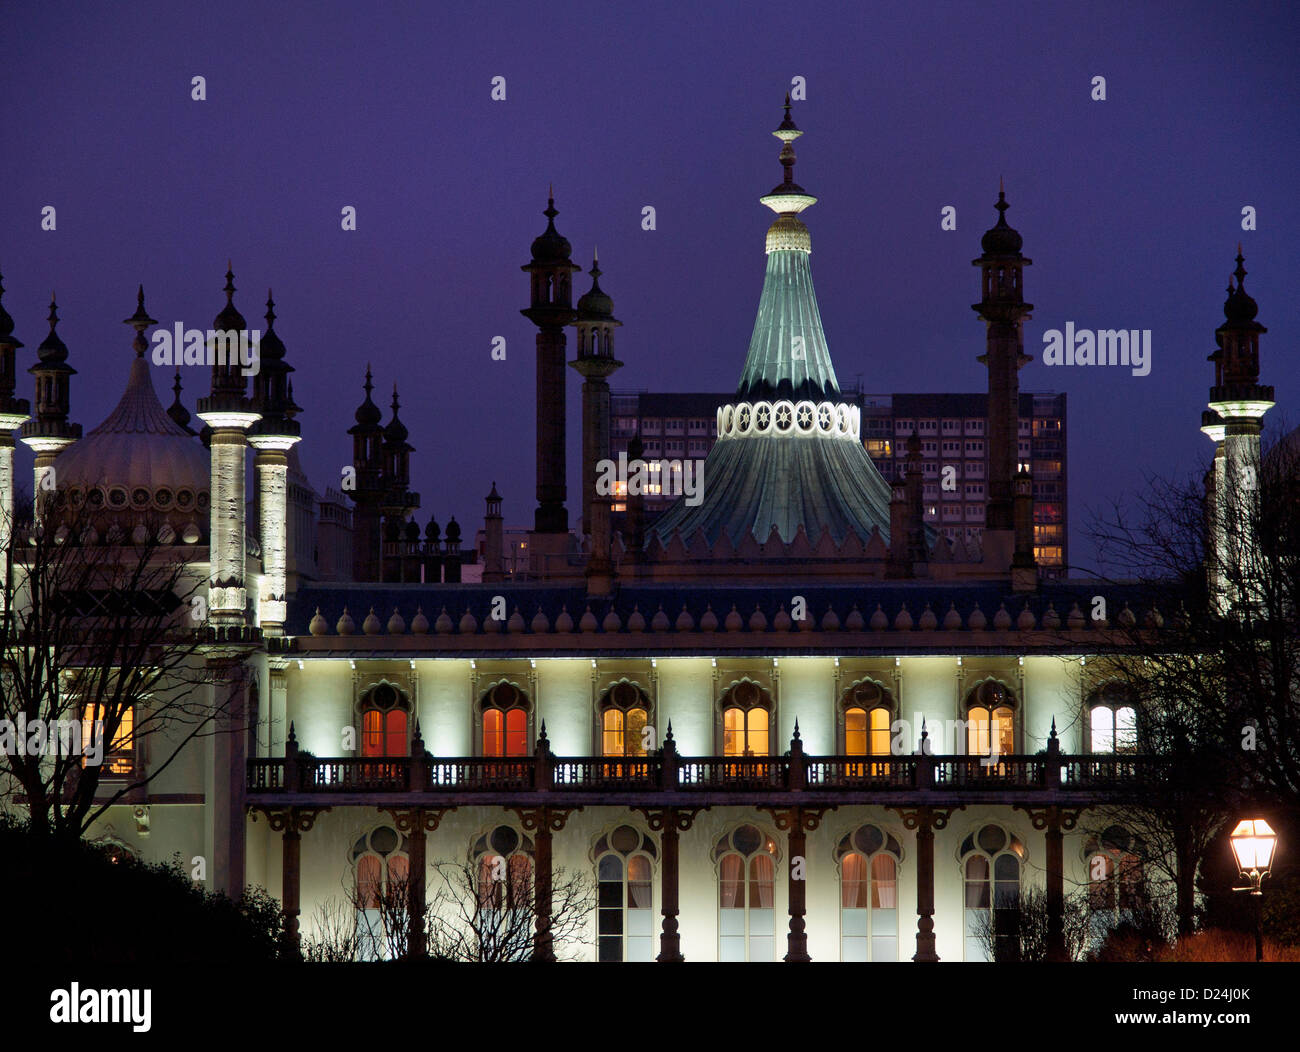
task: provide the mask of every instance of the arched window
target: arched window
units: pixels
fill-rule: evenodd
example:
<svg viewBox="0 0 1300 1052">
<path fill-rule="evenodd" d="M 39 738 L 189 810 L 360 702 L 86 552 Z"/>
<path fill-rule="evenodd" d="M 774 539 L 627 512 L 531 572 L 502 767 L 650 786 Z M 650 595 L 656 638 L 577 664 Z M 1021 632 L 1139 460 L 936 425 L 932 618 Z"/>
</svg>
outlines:
<svg viewBox="0 0 1300 1052">
<path fill-rule="evenodd" d="M 644 730 L 649 720 L 650 701 L 645 691 L 635 684 L 625 679 L 612 685 L 601 697 L 599 705 L 601 733 L 601 754 L 606 757 L 638 757 L 646 755 Z"/>
<path fill-rule="evenodd" d="M 482 755 L 486 757 L 523 757 L 530 753 L 529 728 L 530 703 L 526 694 L 517 685 L 503 680 L 491 688 L 481 697 L 480 706 L 482 718 Z"/>
<path fill-rule="evenodd" d="M 1095 753 L 1133 754 L 1137 752 L 1137 729 L 1136 710 L 1129 693 L 1122 685 L 1113 683 L 1102 686 L 1088 697 L 1090 741 L 1091 751 Z"/>
<path fill-rule="evenodd" d="M 753 825 L 742 825 L 717 840 L 712 856 L 718 867 L 719 897 L 719 961 L 774 961 L 775 937 L 774 887 L 777 848 L 774 840 Z"/>
<path fill-rule="evenodd" d="M 841 696 L 840 708 L 843 731 L 843 754 L 850 756 L 872 756 L 885 757 L 891 754 L 891 727 L 894 711 L 892 694 L 875 681 L 865 679 L 850 686 Z"/>
<path fill-rule="evenodd" d="M 596 860 L 598 888 L 597 931 L 597 960 L 601 962 L 647 962 L 654 959 L 654 921 L 652 871 L 657 849 L 653 841 L 631 826 L 622 825 L 598 840 L 593 851 Z"/>
<path fill-rule="evenodd" d="M 359 707 L 361 715 L 360 753 L 362 757 L 396 757 L 409 755 L 408 734 L 410 703 L 404 692 L 385 680 L 370 688 L 361 696 Z"/>
<path fill-rule="evenodd" d="M 1024 843 L 998 825 L 988 824 L 965 838 L 960 849 L 965 893 L 965 956 L 968 961 L 989 961 L 988 946 L 992 944 L 994 960 L 1015 960 L 1019 954 L 1019 910 L 1021 865 L 1025 857 Z"/>
<path fill-rule="evenodd" d="M 476 879 L 476 907 L 471 927 L 478 944 L 477 959 L 487 962 L 523 961 L 531 958 L 534 923 L 533 841 L 510 826 L 502 825 L 479 837 L 471 849 Z"/>
<path fill-rule="evenodd" d="M 1085 845 L 1089 881 L 1088 892 L 1091 934 L 1095 945 L 1099 945 L 1108 931 L 1120 923 L 1133 920 L 1134 913 L 1147 903 L 1142 858 L 1145 849 L 1142 841 L 1120 826 L 1111 825 L 1098 835 L 1089 837 Z"/>
<path fill-rule="evenodd" d="M 898 909 L 897 896 L 898 864 L 901 858 L 901 847 L 895 838 L 874 825 L 865 825 L 842 838 L 837 848 L 836 856 L 840 866 L 841 894 L 841 960 L 847 962 L 898 961 Z"/>
<path fill-rule="evenodd" d="M 406 839 L 389 826 L 381 826 L 357 840 L 351 852 L 354 874 L 353 901 L 356 913 L 357 933 L 357 955 L 359 960 L 386 960 L 403 956 L 405 952 L 407 905 L 409 881 L 409 846 Z"/>
<path fill-rule="evenodd" d="M 729 757 L 770 755 L 770 737 L 773 709 L 770 694 L 757 683 L 747 678 L 734 683 L 723 695 L 721 705 L 723 755 Z"/>
<path fill-rule="evenodd" d="M 1015 697 L 1012 691 L 999 681 L 989 679 L 977 684 L 968 694 L 966 700 L 967 741 L 966 754 L 972 756 L 989 756 L 995 747 L 1000 755 L 1015 754 Z"/>
</svg>

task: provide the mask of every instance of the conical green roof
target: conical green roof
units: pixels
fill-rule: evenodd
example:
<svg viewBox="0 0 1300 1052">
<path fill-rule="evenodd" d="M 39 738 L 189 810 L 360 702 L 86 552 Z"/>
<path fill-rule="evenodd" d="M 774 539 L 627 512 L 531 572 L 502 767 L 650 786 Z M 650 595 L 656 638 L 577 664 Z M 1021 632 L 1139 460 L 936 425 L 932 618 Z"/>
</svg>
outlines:
<svg viewBox="0 0 1300 1052">
<path fill-rule="evenodd" d="M 843 404 L 819 313 L 810 270 L 810 237 L 798 214 L 817 201 L 793 181 L 794 141 L 801 133 L 790 118 L 788 97 L 785 118 L 775 134 L 783 143 L 784 182 L 761 200 L 778 215 L 767 234 L 767 266 L 755 324 L 734 405 L 721 409 L 717 441 L 705 461 L 699 501 L 693 505 L 681 498 L 654 523 L 651 532 L 666 546 L 675 532 L 689 543 L 700 530 L 712 545 L 724 531 L 737 546 L 747 533 L 766 543 L 774 526 L 783 542 L 792 542 L 801 527 L 814 545 L 827 529 L 838 545 L 852 532 L 864 544 L 875 530 L 888 543 L 891 488 L 875 467 L 861 442 L 859 409 Z"/>
</svg>

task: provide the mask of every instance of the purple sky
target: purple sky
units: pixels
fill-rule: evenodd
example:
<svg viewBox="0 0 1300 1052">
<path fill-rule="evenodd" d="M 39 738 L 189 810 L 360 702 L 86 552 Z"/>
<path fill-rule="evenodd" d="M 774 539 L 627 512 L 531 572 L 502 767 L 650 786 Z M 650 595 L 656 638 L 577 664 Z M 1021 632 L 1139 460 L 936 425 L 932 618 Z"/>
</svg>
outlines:
<svg viewBox="0 0 1300 1052">
<path fill-rule="evenodd" d="M 780 180 L 774 129 L 791 76 L 807 78 L 808 100 L 797 104 L 799 182 L 821 200 L 807 215 L 821 313 L 840 381 L 880 392 L 984 390 L 983 327 L 969 307 L 978 297 L 979 236 L 992 222 L 999 174 L 1030 258 L 1024 389 L 1069 392 L 1071 536 L 1076 564 L 1088 563 L 1084 509 L 1158 474 L 1193 468 L 1209 447 L 1197 429 L 1212 375 L 1209 354 L 1238 238 L 1265 326 L 1262 381 L 1277 386 L 1278 414 L 1298 423 L 1294 362 L 1300 321 L 1297 91 L 1300 18 L 1293 4 L 1021 4 L 831 5 L 754 2 L 704 14 L 693 4 L 485 4 L 96 4 L 30 3 L 8 10 L 0 87 L 6 186 L 0 198 L 0 264 L 18 339 L 22 396 L 54 288 L 74 368 L 73 418 L 90 430 L 112 409 L 126 379 L 136 283 L 143 281 L 153 317 L 206 329 L 221 306 L 226 257 L 234 258 L 238 305 L 253 326 L 271 285 L 303 415 L 303 459 L 318 490 L 338 481 L 367 359 L 386 407 L 394 379 L 400 382 L 423 521 L 455 514 L 471 537 L 495 478 L 511 525 L 532 522 L 534 329 L 517 311 L 527 305 L 526 259 L 553 181 L 561 229 L 585 270 L 595 243 L 619 319 L 617 387 L 731 391 L 740 373 L 761 285 L 768 212 L 756 199 Z M 1069 321 L 1082 328 L 1152 328 L 1153 368 L 1145 379 L 1118 368 L 1045 368 L 1041 333 Z M 569 517 L 577 518 L 578 376 L 569 377 Z M 183 378 L 191 411 L 209 376 L 193 368 Z M 940 231 L 940 208 L 957 207 L 957 232 Z M 1258 209 L 1258 231 L 1240 231 L 1242 206 Z M 1106 76 L 1108 101 L 1090 101 L 1092 76 Z M 190 100 L 191 76 L 207 77 L 207 101 Z M 342 206 L 358 209 L 358 231 L 340 230 Z M 507 77 L 507 101 L 490 101 L 490 79 Z M 57 232 L 39 229 L 44 205 L 57 207 Z M 657 208 L 657 231 L 641 231 L 641 207 Z M 154 375 L 163 404 L 170 403 L 170 371 Z M 490 360 L 495 335 L 508 339 L 507 361 Z"/>
</svg>

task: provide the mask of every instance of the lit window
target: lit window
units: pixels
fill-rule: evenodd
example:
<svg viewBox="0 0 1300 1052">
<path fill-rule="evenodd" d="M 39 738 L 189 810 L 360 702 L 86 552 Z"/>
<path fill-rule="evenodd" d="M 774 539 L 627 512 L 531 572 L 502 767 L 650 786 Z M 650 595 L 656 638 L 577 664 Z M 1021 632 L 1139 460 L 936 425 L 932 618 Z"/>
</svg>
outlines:
<svg viewBox="0 0 1300 1052">
<path fill-rule="evenodd" d="M 408 717 L 409 703 L 403 694 L 391 684 L 383 681 L 363 695 L 360 703 L 362 728 L 360 753 L 364 757 L 395 757 L 408 755 Z"/>
<path fill-rule="evenodd" d="M 135 757 L 134 722 L 134 711 L 132 706 L 127 706 L 121 713 L 117 729 L 103 754 L 100 776 L 124 777 L 133 774 Z M 96 733 L 96 721 L 106 721 L 106 709 L 102 706 L 86 705 L 83 710 L 82 725 L 82 764 L 86 764 L 86 753 L 92 749 Z"/>
<path fill-rule="evenodd" d="M 1089 696 L 1091 751 L 1095 753 L 1111 753 L 1132 754 L 1137 752 L 1137 733 L 1136 710 L 1123 687 L 1118 684 L 1109 684 Z"/>
<path fill-rule="evenodd" d="M 1133 921 L 1135 912 L 1146 906 L 1148 902 L 1142 859 L 1146 849 L 1142 841 L 1120 826 L 1111 825 L 1098 836 L 1090 837 L 1084 848 L 1088 866 L 1088 894 L 1090 938 L 1094 948 L 1099 947 L 1109 932 L 1119 924 Z"/>
<path fill-rule="evenodd" d="M 644 730 L 648 722 L 649 698 L 641 688 L 627 680 L 622 680 L 608 689 L 601 699 L 602 756 L 611 757 L 638 757 L 646 755 Z"/>
<path fill-rule="evenodd" d="M 534 846 L 531 840 L 511 827 L 502 825 L 479 837 L 470 852 L 476 863 L 475 870 L 477 885 L 476 906 L 471 926 L 472 936 L 478 943 L 477 959 L 486 962 L 507 962 L 528 960 L 532 957 L 534 916 L 533 858 Z"/>
<path fill-rule="evenodd" d="M 716 842 L 713 857 L 718 867 L 719 893 L 719 960 L 725 962 L 774 961 L 776 941 L 774 899 L 775 867 L 777 852 L 775 841 L 752 825 L 742 825 Z"/>
<path fill-rule="evenodd" d="M 1008 688 L 996 681 L 986 680 L 975 687 L 967 696 L 967 756 L 989 756 L 995 744 L 1000 755 L 1007 755 L 1015 753 L 1014 718 L 1015 697 Z M 997 770 L 1001 764 L 993 766 L 990 770 Z"/>
<path fill-rule="evenodd" d="M 651 838 L 624 824 L 601 838 L 596 845 L 598 889 L 597 932 L 597 960 L 601 962 L 647 962 L 654 959 L 654 923 L 652 869 L 658 850 Z"/>
<path fill-rule="evenodd" d="M 357 958 L 363 961 L 395 959 L 405 955 L 407 934 L 406 914 L 409 883 L 409 846 L 406 839 L 389 826 L 381 826 L 356 841 L 352 853 L 355 880 L 353 900 L 356 912 Z"/>
<path fill-rule="evenodd" d="M 1019 957 L 1019 912 L 1021 864 L 1025 856 L 1023 843 L 997 825 L 987 825 L 966 838 L 961 847 L 964 888 L 965 938 L 965 956 L 967 961 L 1014 960 Z"/>
<path fill-rule="evenodd" d="M 902 850 L 897 840 L 874 825 L 865 825 L 841 839 L 837 851 L 841 882 L 841 960 L 847 962 L 898 961 L 898 903 L 897 899 L 898 865 Z"/>
<path fill-rule="evenodd" d="M 745 679 L 733 685 L 724 695 L 722 701 L 722 735 L 723 755 L 729 757 L 769 755 L 771 701 L 766 691 L 755 682 Z"/>
<path fill-rule="evenodd" d="M 514 684 L 503 681 L 495 686 L 484 695 L 481 702 L 482 718 L 482 755 L 489 757 L 522 757 L 529 753 L 528 730 L 528 718 L 529 704 L 527 696 Z"/>
</svg>

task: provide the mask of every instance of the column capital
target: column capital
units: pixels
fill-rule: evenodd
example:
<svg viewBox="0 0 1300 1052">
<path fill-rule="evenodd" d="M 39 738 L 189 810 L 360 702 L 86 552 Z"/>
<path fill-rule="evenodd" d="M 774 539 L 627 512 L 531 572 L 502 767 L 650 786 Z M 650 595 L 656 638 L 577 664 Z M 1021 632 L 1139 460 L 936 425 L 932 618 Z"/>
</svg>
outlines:
<svg viewBox="0 0 1300 1052">
<path fill-rule="evenodd" d="M 815 831 L 820 825 L 821 820 L 827 811 L 836 810 L 839 805 L 825 805 L 813 807 L 802 805 L 758 805 L 756 809 L 771 813 L 778 830 L 784 832 L 792 831 L 798 833 Z"/>
<path fill-rule="evenodd" d="M 506 807 L 518 815 L 523 828 L 527 831 L 547 834 L 561 831 L 566 824 L 569 816 L 575 811 L 583 810 L 582 805 L 571 807 L 558 807 L 547 805 L 538 806 L 522 806 Z"/>
<path fill-rule="evenodd" d="M 901 805 L 885 805 L 888 809 L 893 810 L 899 814 L 907 830 L 926 832 L 945 829 L 954 811 L 965 809 L 965 805 L 958 805 L 943 807 L 928 805 L 917 806 Z"/>
<path fill-rule="evenodd" d="M 1035 831 L 1068 832 L 1075 828 L 1079 818 L 1085 808 L 1079 807 L 1067 807 L 1055 804 L 1041 805 L 1019 803 L 1012 805 L 1015 809 L 1024 811 L 1030 818 Z"/>
<path fill-rule="evenodd" d="M 699 812 L 710 809 L 706 806 L 676 807 L 631 806 L 630 810 L 639 811 L 644 815 L 651 831 L 681 833 L 690 830 Z"/>
<path fill-rule="evenodd" d="M 377 811 L 391 815 L 397 832 L 404 834 L 416 832 L 431 833 L 436 831 L 446 814 L 458 808 L 454 807 L 433 808 L 417 807 L 378 806 Z"/>
<path fill-rule="evenodd" d="M 265 813 L 272 831 L 298 835 L 310 831 L 319 815 L 333 809 L 329 807 L 296 807 L 280 808 L 263 805 L 248 805 L 251 819 L 256 822 L 258 812 Z"/>
</svg>

